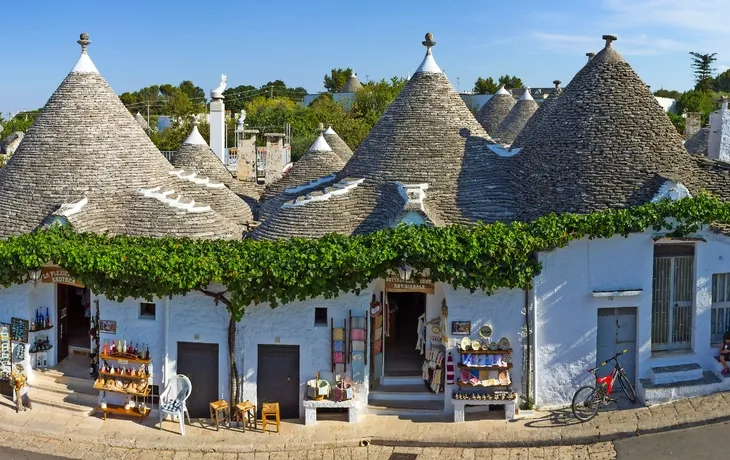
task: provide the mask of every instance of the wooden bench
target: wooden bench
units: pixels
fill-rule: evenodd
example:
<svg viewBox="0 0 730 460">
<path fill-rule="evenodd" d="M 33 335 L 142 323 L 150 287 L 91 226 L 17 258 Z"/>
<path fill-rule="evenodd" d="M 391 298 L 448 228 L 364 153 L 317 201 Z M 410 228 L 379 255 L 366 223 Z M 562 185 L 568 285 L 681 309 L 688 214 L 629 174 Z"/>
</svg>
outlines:
<svg viewBox="0 0 730 460">
<path fill-rule="evenodd" d="M 305 412 L 305 426 L 311 426 L 316 424 L 317 417 L 316 413 L 319 408 L 348 408 L 348 423 L 356 423 L 359 419 L 359 408 L 354 400 L 350 400 L 338 402 L 330 400 L 322 400 L 318 401 L 312 400 L 305 400 L 303 404 Z"/>
<path fill-rule="evenodd" d="M 452 399 L 454 407 L 454 422 L 465 422 L 465 406 L 478 406 L 501 405 L 505 405 L 505 420 L 512 420 L 515 418 L 515 414 L 517 399 L 509 400 L 476 400 L 466 399 L 462 400 Z"/>
</svg>

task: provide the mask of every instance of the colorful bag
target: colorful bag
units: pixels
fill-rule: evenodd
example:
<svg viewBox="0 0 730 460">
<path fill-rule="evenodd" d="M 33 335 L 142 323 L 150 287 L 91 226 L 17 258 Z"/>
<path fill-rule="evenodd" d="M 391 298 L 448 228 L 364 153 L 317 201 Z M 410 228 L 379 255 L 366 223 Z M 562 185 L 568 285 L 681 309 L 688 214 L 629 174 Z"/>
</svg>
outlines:
<svg viewBox="0 0 730 460">
<path fill-rule="evenodd" d="M 334 347 L 334 351 L 337 352 L 344 352 L 344 341 L 336 340 L 333 345 Z"/>
<path fill-rule="evenodd" d="M 378 354 L 382 352 L 382 340 L 380 339 L 378 340 L 376 340 L 373 345 L 374 350 L 374 354 Z"/>
<path fill-rule="evenodd" d="M 363 329 L 352 329 L 351 332 L 351 339 L 352 341 L 359 340 L 365 340 L 365 330 Z"/>
<path fill-rule="evenodd" d="M 334 363 L 344 363 L 344 353 L 342 352 L 335 352 L 333 356 L 333 359 Z"/>
</svg>

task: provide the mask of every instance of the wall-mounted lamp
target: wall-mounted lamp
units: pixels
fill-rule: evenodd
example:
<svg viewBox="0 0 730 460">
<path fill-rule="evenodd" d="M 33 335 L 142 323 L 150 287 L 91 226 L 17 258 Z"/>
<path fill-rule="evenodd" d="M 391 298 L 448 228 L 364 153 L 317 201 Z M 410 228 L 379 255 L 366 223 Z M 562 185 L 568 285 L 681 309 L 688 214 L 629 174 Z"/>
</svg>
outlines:
<svg viewBox="0 0 730 460">
<path fill-rule="evenodd" d="M 29 281 L 32 281 L 34 285 L 37 285 L 38 281 L 41 279 L 42 271 L 41 269 L 29 269 L 28 271 L 28 275 Z"/>
<path fill-rule="evenodd" d="M 399 275 L 402 280 L 406 281 L 410 280 L 413 271 L 412 267 L 405 263 L 398 267 Z"/>
</svg>

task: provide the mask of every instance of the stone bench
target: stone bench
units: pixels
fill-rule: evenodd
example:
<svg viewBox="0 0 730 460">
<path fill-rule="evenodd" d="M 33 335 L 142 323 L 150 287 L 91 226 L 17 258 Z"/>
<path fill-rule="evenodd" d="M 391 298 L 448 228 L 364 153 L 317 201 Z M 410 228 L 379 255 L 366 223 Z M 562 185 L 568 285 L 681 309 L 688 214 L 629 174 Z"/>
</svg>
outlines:
<svg viewBox="0 0 730 460">
<path fill-rule="evenodd" d="M 463 400 L 451 399 L 454 406 L 454 422 L 465 422 L 465 406 L 478 406 L 501 405 L 505 405 L 505 420 L 512 420 L 515 418 L 515 414 L 517 399 L 509 400 Z"/>
<path fill-rule="evenodd" d="M 306 400 L 302 402 L 305 412 L 305 425 L 308 426 L 315 425 L 317 418 L 317 409 L 322 408 L 348 408 L 348 423 L 356 423 L 359 419 L 359 408 L 357 404 L 354 400 L 348 400 L 339 402 L 331 400 L 322 400 L 318 401 L 312 400 Z"/>
</svg>

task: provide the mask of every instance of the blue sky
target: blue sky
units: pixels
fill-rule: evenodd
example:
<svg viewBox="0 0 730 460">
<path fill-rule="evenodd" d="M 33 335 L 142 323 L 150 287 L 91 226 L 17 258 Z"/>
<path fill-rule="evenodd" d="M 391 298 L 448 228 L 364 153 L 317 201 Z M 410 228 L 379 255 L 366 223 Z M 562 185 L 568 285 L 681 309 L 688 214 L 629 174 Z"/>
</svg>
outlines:
<svg viewBox="0 0 730 460">
<path fill-rule="evenodd" d="M 156 83 L 177 83 L 188 78 L 207 91 L 217 86 L 221 72 L 227 74 L 229 87 L 247 83 L 258 86 L 275 79 L 316 92 L 322 91 L 322 76 L 334 67 L 353 67 L 362 80 L 405 76 L 417 68 L 425 51 L 420 43 L 426 31 L 432 32 L 437 43 L 433 54 L 455 87 L 470 89 L 478 76 L 519 75 L 528 86 L 550 86 L 554 78 L 568 82 L 585 61 L 585 53 L 602 49 L 601 34 L 618 34 L 617 48 L 651 88 L 686 89 L 693 85 L 688 52 L 718 52 L 717 70 L 727 69 L 730 64 L 730 29 L 720 13 L 730 11 L 730 0 L 570 0 L 499 2 L 493 7 L 488 1 L 372 0 L 366 2 L 281 0 L 274 2 L 231 1 L 215 2 L 127 0 L 123 2 L 63 0 L 8 1 L 3 7 L 2 71 L 0 75 L 0 112 L 34 109 L 43 105 L 79 57 L 78 34 L 86 31 L 91 37 L 90 55 L 100 71 L 118 94 Z"/>
</svg>

